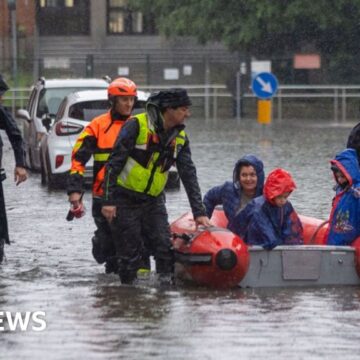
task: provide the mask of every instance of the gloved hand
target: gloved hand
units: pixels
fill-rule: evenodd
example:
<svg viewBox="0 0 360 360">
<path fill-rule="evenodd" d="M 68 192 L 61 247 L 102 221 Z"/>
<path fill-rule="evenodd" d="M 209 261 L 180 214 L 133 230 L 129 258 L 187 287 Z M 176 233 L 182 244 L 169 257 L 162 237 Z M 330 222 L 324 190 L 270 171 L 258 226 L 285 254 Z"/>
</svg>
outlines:
<svg viewBox="0 0 360 360">
<path fill-rule="evenodd" d="M 66 218 L 67 221 L 72 221 L 76 216 L 76 218 L 80 218 L 85 215 L 85 206 L 84 206 L 82 201 L 83 193 L 73 193 L 69 195 L 69 200 L 71 204 L 71 206 Z M 79 195 L 80 196 L 75 196 L 75 195 Z"/>
<path fill-rule="evenodd" d="M 67 221 L 70 221 L 74 219 L 74 217 L 76 218 L 80 218 L 85 215 L 85 208 L 83 204 L 84 203 L 80 203 L 77 207 L 72 206 L 69 211 L 66 218 Z"/>
</svg>

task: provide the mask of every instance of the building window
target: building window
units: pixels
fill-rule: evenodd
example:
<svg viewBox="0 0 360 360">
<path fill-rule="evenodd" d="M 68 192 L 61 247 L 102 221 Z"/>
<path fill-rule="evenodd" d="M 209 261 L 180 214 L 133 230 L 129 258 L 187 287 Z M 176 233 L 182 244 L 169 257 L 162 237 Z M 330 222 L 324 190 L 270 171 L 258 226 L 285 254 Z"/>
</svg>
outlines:
<svg viewBox="0 0 360 360">
<path fill-rule="evenodd" d="M 44 36 L 63 35 L 90 35 L 90 0 L 37 0 L 37 23 L 40 35 Z"/>
<path fill-rule="evenodd" d="M 40 7 L 44 8 L 47 7 L 62 7 L 60 6 L 64 5 L 64 0 L 40 0 Z M 67 2 L 69 1 L 65 1 L 65 5 Z"/>
<path fill-rule="evenodd" d="M 150 34 L 154 34 L 155 30 L 153 25 L 153 21 L 148 17 L 143 16 L 142 12 L 132 11 L 128 4 L 129 4 L 128 0 L 107 0 L 107 30 L 108 34 Z"/>
</svg>

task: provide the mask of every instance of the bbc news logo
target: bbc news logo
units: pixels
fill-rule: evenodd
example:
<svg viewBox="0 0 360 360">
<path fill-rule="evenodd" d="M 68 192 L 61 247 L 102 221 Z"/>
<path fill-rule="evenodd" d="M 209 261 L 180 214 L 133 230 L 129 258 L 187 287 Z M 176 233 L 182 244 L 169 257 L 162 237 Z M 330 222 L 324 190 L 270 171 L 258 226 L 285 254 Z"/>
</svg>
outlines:
<svg viewBox="0 0 360 360">
<path fill-rule="evenodd" d="M 44 311 L 40 311 L 30 312 L 31 311 L 24 312 L 20 312 L 0 311 L 0 331 L 16 331 L 18 330 L 23 331 L 27 331 L 31 330 L 37 332 L 45 330 L 47 325 L 45 318 L 46 315 Z"/>
</svg>

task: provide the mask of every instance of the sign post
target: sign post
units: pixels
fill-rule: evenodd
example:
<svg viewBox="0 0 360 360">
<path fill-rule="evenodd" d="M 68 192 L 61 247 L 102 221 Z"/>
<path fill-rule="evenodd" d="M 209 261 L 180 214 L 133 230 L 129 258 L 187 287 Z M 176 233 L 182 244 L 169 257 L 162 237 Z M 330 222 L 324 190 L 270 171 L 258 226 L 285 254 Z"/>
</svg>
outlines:
<svg viewBox="0 0 360 360">
<path fill-rule="evenodd" d="M 276 77 L 271 73 L 267 72 L 263 72 L 256 75 L 253 79 L 252 84 L 252 88 L 253 92 L 258 99 L 258 104 L 257 102 L 258 110 L 258 122 L 262 124 L 270 124 L 272 119 L 272 103 L 271 99 L 277 91 L 278 85 L 278 81 Z"/>
</svg>

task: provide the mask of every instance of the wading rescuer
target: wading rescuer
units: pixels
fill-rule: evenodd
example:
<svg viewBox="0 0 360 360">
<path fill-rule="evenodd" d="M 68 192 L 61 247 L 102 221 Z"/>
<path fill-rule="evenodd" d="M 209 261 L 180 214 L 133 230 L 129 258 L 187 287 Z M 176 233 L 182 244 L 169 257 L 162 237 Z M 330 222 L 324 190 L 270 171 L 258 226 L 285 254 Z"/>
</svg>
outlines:
<svg viewBox="0 0 360 360">
<path fill-rule="evenodd" d="M 173 284 L 174 258 L 170 241 L 170 232 L 165 202 L 164 188 L 166 183 L 169 168 L 175 163 L 189 200 L 193 215 L 197 225 L 210 226 L 210 222 L 206 214 L 201 198 L 201 194 L 197 178 L 195 166 L 192 160 L 188 138 L 184 130 L 184 121 L 190 114 L 189 107 L 191 103 L 186 91 L 182 89 L 173 89 L 153 94 L 149 99 L 146 106 L 146 113 L 140 114 L 127 121 L 120 133 L 109 161 L 106 167 L 102 213 L 109 221 L 113 230 L 118 260 L 120 280 L 125 284 L 131 284 L 136 280 L 137 272 L 141 258 L 143 244 L 149 247 L 154 255 L 156 264 L 156 271 L 159 275 L 160 283 Z"/>
<path fill-rule="evenodd" d="M 24 145 L 21 133 L 16 123 L 11 114 L 1 103 L 3 95 L 9 88 L 0 74 L 0 130 L 5 130 L 6 133 L 9 139 L 15 155 L 15 168 L 14 173 L 16 185 L 18 185 L 27 179 L 27 173 L 25 169 L 25 156 Z M 4 170 L 2 167 L 2 154 L 3 142 L 0 136 L 0 263 L 1 265 L 4 255 L 4 243 L 10 244 L 9 238 L 5 204 L 4 195 L 2 185 L 3 180 L 6 178 Z"/>
<path fill-rule="evenodd" d="M 108 99 L 112 108 L 106 113 L 94 118 L 79 136 L 73 149 L 72 158 L 72 163 L 68 182 L 67 191 L 72 208 L 75 209 L 75 216 L 80 217 L 83 213 L 82 197 L 83 191 L 83 177 L 86 164 L 92 155 L 94 156 L 93 175 L 92 194 L 93 198 L 92 205 L 92 214 L 97 229 L 92 240 L 92 253 L 96 261 L 100 264 L 105 263 L 105 271 L 108 273 L 117 272 L 117 263 L 115 253 L 115 247 L 112 238 L 111 230 L 107 221 L 101 213 L 101 199 L 103 192 L 102 185 L 104 180 L 105 166 L 121 128 L 125 122 L 130 116 L 136 100 L 137 94 L 137 88 L 134 82 L 126 78 L 117 78 L 108 85 Z"/>
</svg>

